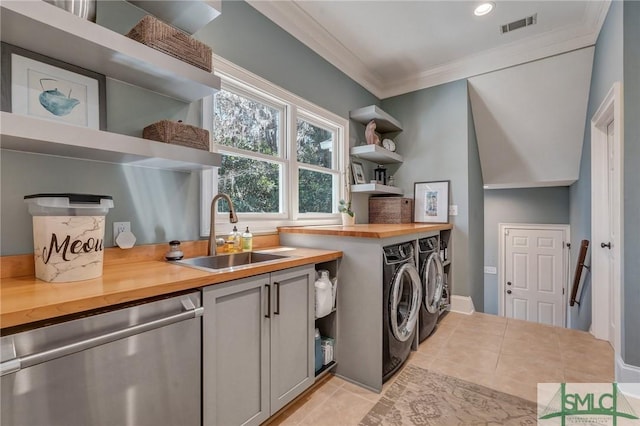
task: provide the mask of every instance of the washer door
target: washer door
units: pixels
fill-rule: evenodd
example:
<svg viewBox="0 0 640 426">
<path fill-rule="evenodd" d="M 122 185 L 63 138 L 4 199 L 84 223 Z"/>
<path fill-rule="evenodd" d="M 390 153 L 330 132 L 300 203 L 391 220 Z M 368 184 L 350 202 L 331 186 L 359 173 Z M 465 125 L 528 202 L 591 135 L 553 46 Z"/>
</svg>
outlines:
<svg viewBox="0 0 640 426">
<path fill-rule="evenodd" d="M 425 290 L 424 299 L 425 306 L 428 312 L 433 314 L 438 313 L 442 296 L 444 280 L 443 279 L 444 275 L 443 266 L 439 255 L 437 252 L 433 252 L 423 264 L 423 268 L 422 275 L 425 281 L 424 286 Z"/>
<path fill-rule="evenodd" d="M 416 326 L 417 322 L 422 294 L 420 279 L 418 272 L 413 264 L 405 263 L 398 270 L 393 279 L 389 303 L 391 328 L 393 334 L 396 339 L 402 342 L 407 341 L 411 336 Z"/>
</svg>

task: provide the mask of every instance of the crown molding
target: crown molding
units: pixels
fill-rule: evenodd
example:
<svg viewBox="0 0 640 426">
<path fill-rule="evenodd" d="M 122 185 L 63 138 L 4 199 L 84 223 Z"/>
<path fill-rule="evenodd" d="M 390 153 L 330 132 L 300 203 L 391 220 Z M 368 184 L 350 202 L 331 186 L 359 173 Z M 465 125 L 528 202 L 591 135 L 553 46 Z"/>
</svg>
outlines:
<svg viewBox="0 0 640 426">
<path fill-rule="evenodd" d="M 356 54 L 348 49 L 338 40 L 293 1 L 274 1 L 246 0 L 250 5 L 380 99 L 391 97 L 520 64 L 594 45 L 596 41 L 612 1 L 588 2 L 581 24 L 564 29 L 546 33 L 522 42 L 513 43 L 466 57 L 410 76 L 400 81 L 386 82 L 366 67 Z"/>
<path fill-rule="evenodd" d="M 362 62 L 355 53 L 348 49 L 336 38 L 309 15 L 293 1 L 279 1 L 247 0 L 248 4 L 308 47 L 377 97 L 380 98 L 382 82 L 379 76 L 369 70 Z"/>
</svg>

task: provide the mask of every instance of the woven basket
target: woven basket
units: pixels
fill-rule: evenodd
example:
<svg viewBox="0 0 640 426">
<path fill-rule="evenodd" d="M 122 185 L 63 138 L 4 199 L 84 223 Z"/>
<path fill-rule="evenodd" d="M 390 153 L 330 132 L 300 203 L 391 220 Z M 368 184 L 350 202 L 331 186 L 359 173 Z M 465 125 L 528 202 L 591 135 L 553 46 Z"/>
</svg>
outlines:
<svg viewBox="0 0 640 426">
<path fill-rule="evenodd" d="M 193 38 L 187 34 L 165 23 L 150 15 L 147 15 L 140 20 L 137 25 L 128 32 L 126 36 L 141 43 L 202 69 L 211 72 L 212 68 L 212 49 L 205 44 Z"/>
<path fill-rule="evenodd" d="M 209 131 L 204 129 L 182 123 L 181 121 L 176 122 L 167 120 L 163 120 L 147 126 L 143 130 L 143 138 L 167 143 L 180 145 L 209 151 Z"/>
<path fill-rule="evenodd" d="M 413 209 L 413 199 L 397 197 L 371 197 L 369 200 L 369 223 L 393 224 L 410 223 L 412 222 Z"/>
</svg>

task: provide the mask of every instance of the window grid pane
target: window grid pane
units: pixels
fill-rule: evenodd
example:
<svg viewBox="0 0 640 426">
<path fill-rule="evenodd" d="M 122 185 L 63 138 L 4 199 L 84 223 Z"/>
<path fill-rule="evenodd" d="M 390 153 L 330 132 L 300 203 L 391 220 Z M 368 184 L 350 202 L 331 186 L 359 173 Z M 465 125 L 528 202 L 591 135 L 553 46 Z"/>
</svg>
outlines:
<svg viewBox="0 0 640 426">
<path fill-rule="evenodd" d="M 335 134 L 331 131 L 313 124 L 305 120 L 297 119 L 297 160 L 302 163 L 310 164 L 332 169 L 333 167 L 333 154 L 335 146 Z"/>
<path fill-rule="evenodd" d="M 212 137 L 216 144 L 228 146 L 269 155 L 278 156 L 280 152 L 280 131 L 282 116 L 282 111 L 278 109 L 260 102 L 222 89 L 214 96 L 214 121 Z"/>
<path fill-rule="evenodd" d="M 299 213 L 333 213 L 334 186 L 333 183 L 334 176 L 330 173 L 326 173 L 300 168 L 298 175 L 298 187 Z"/>
<path fill-rule="evenodd" d="M 280 181 L 282 165 L 275 163 L 237 156 L 222 154 L 222 164 L 219 170 L 218 191 L 229 194 L 238 213 L 281 213 L 280 202 L 280 196 L 281 186 Z M 226 205 L 223 207 L 218 203 L 218 212 L 225 212 Z"/>
</svg>

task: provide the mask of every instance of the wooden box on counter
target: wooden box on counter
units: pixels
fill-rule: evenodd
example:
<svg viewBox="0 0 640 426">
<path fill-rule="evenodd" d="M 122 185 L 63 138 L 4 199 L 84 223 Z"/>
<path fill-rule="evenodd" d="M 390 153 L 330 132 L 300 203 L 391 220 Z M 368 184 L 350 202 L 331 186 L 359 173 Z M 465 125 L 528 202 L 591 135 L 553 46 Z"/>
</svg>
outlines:
<svg viewBox="0 0 640 426">
<path fill-rule="evenodd" d="M 369 223 L 374 224 L 391 224 L 412 223 L 413 207 L 413 199 L 409 198 L 395 197 L 371 197 L 369 200 Z"/>
</svg>

